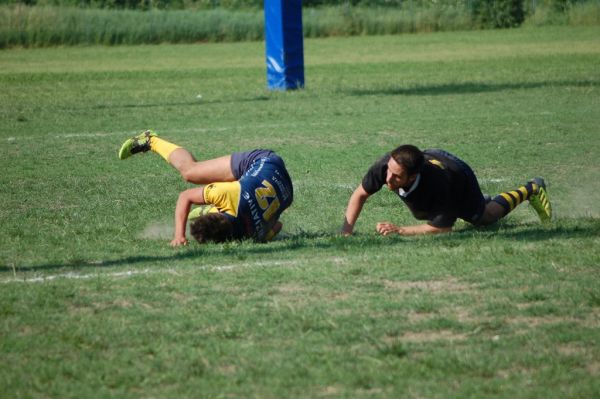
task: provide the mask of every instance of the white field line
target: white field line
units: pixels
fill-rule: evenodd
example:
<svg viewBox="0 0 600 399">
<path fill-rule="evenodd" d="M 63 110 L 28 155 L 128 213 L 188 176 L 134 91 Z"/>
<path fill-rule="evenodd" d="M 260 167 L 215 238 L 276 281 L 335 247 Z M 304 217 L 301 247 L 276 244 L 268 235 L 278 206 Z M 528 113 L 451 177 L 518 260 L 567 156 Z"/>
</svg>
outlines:
<svg viewBox="0 0 600 399">
<path fill-rule="evenodd" d="M 0 280 L 1 283 L 35 283 L 51 281 L 59 279 L 82 279 L 82 280 L 105 276 L 118 278 L 119 277 L 128 277 L 141 274 L 152 274 L 154 271 L 147 269 L 141 270 L 131 270 L 119 272 L 107 273 L 80 274 L 71 272 L 67 273 L 41 276 L 29 278 L 15 278 Z"/>
<path fill-rule="evenodd" d="M 16 277 L 0 280 L 0 284 L 19 283 L 41 283 L 56 280 L 85 280 L 97 278 L 123 278 L 132 277 L 138 275 L 146 275 L 166 273 L 181 275 L 182 269 L 177 270 L 173 269 L 146 269 L 137 270 L 129 270 L 116 272 L 102 273 L 90 273 L 84 274 L 71 272 L 58 274 L 52 274 L 27 278 L 20 278 Z M 302 260 L 289 260 L 287 261 L 260 261 L 247 263 L 223 265 L 202 265 L 198 267 L 192 267 L 184 269 L 186 270 L 201 270 L 219 272 L 225 272 L 254 267 L 265 268 L 280 267 L 289 268 L 301 266 L 305 262 Z M 324 260 L 333 262 L 337 264 L 344 263 L 346 259 L 338 257 L 324 258 Z"/>
<path fill-rule="evenodd" d="M 291 122 L 289 123 L 281 123 L 231 126 L 225 127 L 203 128 L 199 128 L 179 129 L 170 133 L 204 133 L 219 132 L 231 130 L 245 130 L 250 128 L 255 129 L 266 129 L 289 128 L 311 126 L 326 126 L 331 124 L 326 122 L 315 122 L 311 123 L 301 122 Z M 12 136 L 5 139 L 5 141 L 11 143 L 20 140 L 41 140 L 42 138 L 51 139 L 84 138 L 94 138 L 114 136 L 130 137 L 140 132 L 136 132 L 128 131 L 118 131 L 116 132 L 92 132 L 70 133 L 62 133 L 50 132 L 43 136 L 25 135 L 16 137 Z"/>
<path fill-rule="evenodd" d="M 360 182 L 360 181 L 349 183 L 322 182 L 317 182 L 313 180 L 294 179 L 293 183 L 295 188 L 312 188 L 316 187 L 325 188 L 333 188 L 342 189 L 355 190 Z M 365 169 L 365 173 L 368 166 L 368 164 Z"/>
</svg>

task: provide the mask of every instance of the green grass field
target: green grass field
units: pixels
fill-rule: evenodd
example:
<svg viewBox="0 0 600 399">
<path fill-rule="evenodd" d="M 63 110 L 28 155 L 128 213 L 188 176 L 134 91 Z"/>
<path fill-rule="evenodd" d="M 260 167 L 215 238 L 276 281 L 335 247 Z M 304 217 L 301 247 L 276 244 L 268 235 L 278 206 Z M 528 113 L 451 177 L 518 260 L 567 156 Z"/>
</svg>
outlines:
<svg viewBox="0 0 600 399">
<path fill-rule="evenodd" d="M 591 398 L 600 396 L 600 96 L 600 27 L 530 29 L 305 40 L 306 89 L 298 92 L 268 92 L 265 81 L 264 50 L 262 43 L 0 50 L 0 398 L 166 397 L 255 398 L 305 397 L 512 398 Z M 268 246 L 246 242 L 170 249 L 174 205 L 179 191 L 191 187 L 154 153 L 119 161 L 116 154 L 123 140 L 147 127 L 192 150 L 199 159 L 257 147 L 271 147 L 284 156 L 295 184 L 295 204 L 283 214 L 284 234 Z M 376 236 L 375 222 L 415 223 L 393 194 L 383 191 L 368 201 L 352 238 L 338 237 L 347 200 L 373 160 L 400 143 L 445 148 L 470 162 L 485 190 L 493 195 L 539 175 L 546 177 L 556 217 L 550 225 L 541 225 L 526 203 L 494 227 L 479 230 L 459 222 L 456 232 L 443 236 L 408 238 Z"/>
</svg>

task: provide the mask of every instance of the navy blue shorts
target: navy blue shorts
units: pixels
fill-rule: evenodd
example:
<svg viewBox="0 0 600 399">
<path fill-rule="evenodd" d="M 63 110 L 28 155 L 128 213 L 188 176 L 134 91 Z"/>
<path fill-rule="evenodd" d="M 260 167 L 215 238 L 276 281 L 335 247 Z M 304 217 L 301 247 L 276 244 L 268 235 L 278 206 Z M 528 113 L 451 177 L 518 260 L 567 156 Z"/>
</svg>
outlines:
<svg viewBox="0 0 600 399">
<path fill-rule="evenodd" d="M 280 176 L 284 179 L 285 183 L 293 197 L 293 188 L 291 179 L 285 165 L 285 163 L 281 157 L 271 150 L 261 149 L 256 149 L 250 151 L 233 153 L 231 157 L 231 167 L 234 177 L 239 181 L 245 173 L 249 171 L 257 160 L 268 158 L 268 163 L 275 166 L 275 169 Z"/>
<path fill-rule="evenodd" d="M 246 171 L 250 169 L 255 160 L 262 158 L 279 158 L 283 164 L 283 160 L 273 151 L 264 149 L 256 149 L 250 151 L 233 153 L 231 156 L 231 169 L 236 180 L 239 180 Z"/>
</svg>

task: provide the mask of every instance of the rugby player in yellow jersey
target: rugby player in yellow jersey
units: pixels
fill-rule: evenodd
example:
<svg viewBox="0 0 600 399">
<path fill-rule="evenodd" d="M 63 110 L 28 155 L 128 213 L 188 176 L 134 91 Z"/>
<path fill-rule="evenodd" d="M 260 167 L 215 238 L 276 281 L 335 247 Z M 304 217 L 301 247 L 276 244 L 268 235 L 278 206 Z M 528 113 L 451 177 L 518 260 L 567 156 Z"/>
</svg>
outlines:
<svg viewBox="0 0 600 399">
<path fill-rule="evenodd" d="M 246 152 L 240 152 L 210 160 L 197 161 L 188 150 L 161 138 L 152 131 L 148 130 L 124 142 L 119 152 L 119 159 L 125 159 L 136 153 L 152 151 L 158 154 L 175 168 L 186 181 L 201 185 L 180 193 L 175 210 L 175 231 L 171 246 L 187 245 L 186 226 L 192 205 L 211 205 L 209 212 L 199 211 L 190 226 L 191 233 L 199 243 L 210 241 L 219 242 L 235 239 L 250 238 L 260 242 L 270 241 L 281 229 L 283 224 L 278 220 L 283 211 L 290 206 L 293 200 L 293 186 L 283 160 L 274 151 L 258 149 Z"/>
<path fill-rule="evenodd" d="M 376 227 L 377 232 L 383 235 L 395 234 L 412 235 L 451 232 L 455 221 L 459 218 L 478 226 L 491 224 L 504 217 L 521 203 L 527 200 L 543 222 L 551 220 L 552 210 L 547 194 L 544 180 L 538 177 L 512 191 L 503 192 L 493 198 L 484 196 L 473 171 L 464 161 L 445 151 L 438 149 L 429 149 L 422 151 L 412 145 L 402 145 L 382 157 L 371 166 L 361 183 L 352 194 L 347 207 L 342 233 L 347 236 L 352 233 L 356 222 L 367 199 L 378 191 L 385 185 L 405 203 L 416 219 L 426 221 L 426 223 L 408 226 L 398 226 L 388 222 L 379 222 Z"/>
</svg>

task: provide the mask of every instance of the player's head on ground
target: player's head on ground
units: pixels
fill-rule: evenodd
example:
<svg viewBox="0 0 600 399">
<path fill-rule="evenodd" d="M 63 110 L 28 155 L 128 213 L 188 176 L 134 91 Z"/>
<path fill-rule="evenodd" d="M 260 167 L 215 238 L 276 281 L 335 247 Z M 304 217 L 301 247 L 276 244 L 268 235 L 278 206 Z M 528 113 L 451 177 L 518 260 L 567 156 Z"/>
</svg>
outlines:
<svg viewBox="0 0 600 399">
<path fill-rule="evenodd" d="M 223 242 L 231 240 L 233 237 L 233 226 L 230 220 L 223 213 L 211 213 L 200 216 L 191 223 L 190 230 L 192 235 L 199 243 L 214 242 Z"/>
<path fill-rule="evenodd" d="M 390 159 L 388 162 L 388 169 L 386 179 L 386 184 L 390 190 L 395 190 L 408 187 L 414 182 L 424 162 L 424 156 L 421 150 L 413 145 L 401 145 L 392 151 Z"/>
</svg>

